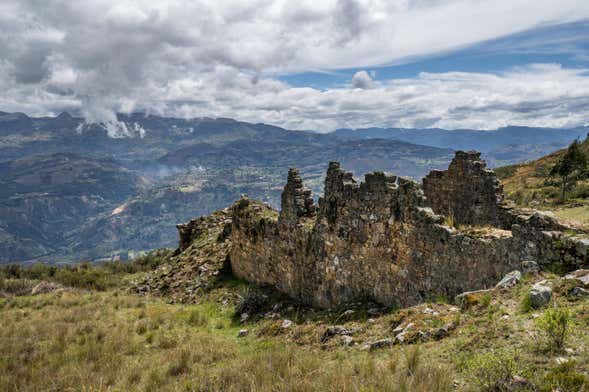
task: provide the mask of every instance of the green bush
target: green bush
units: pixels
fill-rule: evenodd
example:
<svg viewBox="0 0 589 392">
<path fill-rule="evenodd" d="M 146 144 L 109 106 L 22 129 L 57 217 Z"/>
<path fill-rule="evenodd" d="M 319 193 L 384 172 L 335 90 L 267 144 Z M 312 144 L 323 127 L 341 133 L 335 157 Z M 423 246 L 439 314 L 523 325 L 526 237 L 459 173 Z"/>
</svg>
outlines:
<svg viewBox="0 0 589 392">
<path fill-rule="evenodd" d="M 478 354 L 466 363 L 467 372 L 473 384 L 478 388 L 477 390 L 492 392 L 499 391 L 509 391 L 513 380 L 514 376 L 518 375 L 519 370 L 515 357 L 512 353 L 504 351 L 491 351 L 486 353 Z"/>
<path fill-rule="evenodd" d="M 566 392 L 589 391 L 589 381 L 587 376 L 579 372 L 575 369 L 576 361 L 570 360 L 560 364 L 556 367 L 550 370 L 546 375 L 540 388 L 541 391 L 551 392 L 554 391 Z"/>
<path fill-rule="evenodd" d="M 234 317 L 239 317 L 243 313 L 247 313 L 251 315 L 259 313 L 269 302 L 269 297 L 264 293 L 260 290 L 255 288 L 248 288 L 241 296 L 235 308 Z"/>
<path fill-rule="evenodd" d="M 550 348 L 562 349 L 564 347 L 566 339 L 571 327 L 571 314 L 567 309 L 556 307 L 546 310 L 545 312 L 541 317 L 536 320 L 537 327 L 546 335 Z"/>
</svg>

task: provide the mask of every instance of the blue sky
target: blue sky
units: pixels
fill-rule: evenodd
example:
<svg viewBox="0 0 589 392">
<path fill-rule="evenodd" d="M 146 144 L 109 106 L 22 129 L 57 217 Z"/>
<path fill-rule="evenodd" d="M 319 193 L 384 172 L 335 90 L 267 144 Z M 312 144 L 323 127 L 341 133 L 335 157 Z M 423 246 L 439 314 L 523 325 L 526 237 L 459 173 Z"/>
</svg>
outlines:
<svg viewBox="0 0 589 392">
<path fill-rule="evenodd" d="M 306 86 L 321 89 L 332 88 L 349 84 L 354 74 L 364 69 L 371 74 L 375 80 L 382 80 L 417 77 L 421 72 L 437 73 L 454 72 L 500 73 L 515 67 L 541 63 L 558 64 L 567 68 L 589 69 L 589 21 L 585 21 L 537 27 L 526 31 L 479 43 L 460 49 L 439 53 L 435 53 L 417 58 L 400 59 L 397 64 L 371 67 L 345 69 L 334 71 L 295 73 L 278 77 L 293 86 L 302 87 Z"/>
</svg>

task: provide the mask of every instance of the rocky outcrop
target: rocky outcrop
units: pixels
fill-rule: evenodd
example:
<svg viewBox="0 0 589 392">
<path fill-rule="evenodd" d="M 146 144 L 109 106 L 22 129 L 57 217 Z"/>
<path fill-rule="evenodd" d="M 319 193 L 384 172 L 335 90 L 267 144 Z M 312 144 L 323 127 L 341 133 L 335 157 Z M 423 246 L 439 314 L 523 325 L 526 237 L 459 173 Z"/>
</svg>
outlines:
<svg viewBox="0 0 589 392">
<path fill-rule="evenodd" d="M 166 261 L 158 268 L 132 284 L 131 290 L 141 294 L 149 294 L 159 296 L 167 296 L 171 302 L 186 303 L 197 302 L 200 295 L 218 281 L 224 270 L 229 271 L 229 250 L 231 246 L 231 217 L 228 209 L 223 209 L 205 217 L 198 218 L 177 226 L 180 236 L 179 247 L 171 257 L 165 256 Z"/>
<path fill-rule="evenodd" d="M 520 268 L 523 261 L 536 260 L 542 266 L 558 263 L 572 270 L 588 262 L 586 236 L 572 233 L 568 228 L 549 216 L 532 211 L 515 210 L 502 203 L 501 187 L 493 173 L 485 168 L 479 154 L 458 152 L 448 170 L 427 176 L 423 188 L 413 181 L 381 172 L 366 174 L 363 182 L 358 182 L 336 162 L 330 162 L 325 180 L 325 191 L 316 209 L 309 191 L 304 188 L 297 171 L 291 169 L 282 197 L 282 210 L 280 214 L 265 204 L 243 197 L 231 207 L 230 245 L 227 249 L 233 274 L 256 284 L 272 286 L 298 300 L 319 307 L 330 307 L 358 299 L 369 299 L 385 305 L 409 306 L 434 297 L 454 298 L 459 293 L 493 287 L 506 273 Z M 178 226 L 181 233 L 180 249 L 185 248 L 198 234 L 198 227 Z M 460 228 L 447 226 L 449 211 L 460 211 L 454 218 L 461 224 Z M 440 187 L 439 195 L 434 191 L 436 184 Z"/>
</svg>

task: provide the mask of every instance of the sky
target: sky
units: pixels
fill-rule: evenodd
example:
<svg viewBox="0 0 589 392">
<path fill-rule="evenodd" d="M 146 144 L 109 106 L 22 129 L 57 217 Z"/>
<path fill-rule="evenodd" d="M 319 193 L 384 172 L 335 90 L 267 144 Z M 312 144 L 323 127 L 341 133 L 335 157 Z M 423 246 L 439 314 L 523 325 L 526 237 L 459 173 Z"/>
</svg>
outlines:
<svg viewBox="0 0 589 392">
<path fill-rule="evenodd" d="M 589 125 L 589 0 L 299 0 L 295 1 L 229 0 L 0 0 L 0 110 L 38 115 L 54 115 L 64 111 L 81 115 L 89 122 L 105 123 L 114 132 L 126 132 L 115 113 L 141 112 L 176 117 L 228 117 L 256 123 L 262 122 L 293 129 L 327 132 L 339 128 L 385 127 L 493 129 L 509 125 L 568 127 Z"/>
</svg>

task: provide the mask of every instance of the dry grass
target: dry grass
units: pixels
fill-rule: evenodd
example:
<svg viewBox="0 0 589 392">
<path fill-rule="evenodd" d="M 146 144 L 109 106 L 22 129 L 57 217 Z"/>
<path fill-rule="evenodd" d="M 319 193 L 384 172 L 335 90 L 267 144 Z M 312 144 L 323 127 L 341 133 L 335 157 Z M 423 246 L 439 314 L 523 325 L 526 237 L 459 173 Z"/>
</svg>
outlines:
<svg viewBox="0 0 589 392">
<path fill-rule="evenodd" d="M 291 343 L 274 340 L 239 340 L 235 337 L 239 326 L 230 324 L 231 308 L 221 309 L 212 305 L 190 306 L 168 305 L 162 302 L 114 293 L 70 291 L 31 297 L 16 297 L 2 300 L 0 313 L 3 323 L 0 333 L 0 390 L 36 391 L 40 389 L 54 391 L 79 390 L 80 386 L 92 391 L 121 390 L 271 391 L 349 391 L 372 390 L 411 391 L 449 391 L 451 387 L 451 373 L 446 367 L 422 361 L 418 354 L 404 356 L 401 352 L 388 352 L 376 355 L 358 351 L 321 352 L 316 348 L 302 348 Z"/>
<path fill-rule="evenodd" d="M 296 307 L 291 311 L 282 310 L 282 318 L 292 319 L 295 323 L 288 331 L 280 328 L 281 320 L 262 319 L 242 325 L 233 318 L 235 302 L 228 303 L 224 300 L 232 290 L 242 290 L 239 286 L 218 287 L 198 305 L 170 305 L 161 300 L 125 294 L 117 290 L 91 291 L 73 289 L 36 296 L 11 296 L 0 299 L 0 390 L 36 391 L 40 390 L 57 391 L 82 390 L 99 391 L 423 391 L 480 390 L 480 385 L 493 385 L 496 380 L 505 382 L 507 373 L 527 377 L 542 391 L 549 391 L 564 383 L 583 389 L 589 367 L 589 338 L 584 331 L 589 321 L 589 301 L 585 299 L 567 300 L 565 290 L 554 290 L 560 305 L 567 308 L 571 315 L 571 330 L 565 347 L 574 351 L 548 352 L 535 321 L 545 310 L 524 313 L 520 309 L 520 299 L 533 282 L 527 277 L 523 284 L 510 290 L 497 290 L 481 305 L 461 311 L 446 303 L 431 303 L 397 311 L 385 310 L 370 321 L 360 306 L 351 318 L 341 318 L 341 311 L 321 312 Z M 416 330 L 434 330 L 451 321 L 459 326 L 447 338 L 369 352 L 360 349 L 363 343 L 392 336 L 392 327 L 413 322 Z M 322 341 L 323 332 L 336 321 L 349 329 L 362 328 L 353 338 L 357 344 L 346 348 L 337 335 L 326 343 Z M 511 364 L 508 372 L 491 359 L 498 357 L 493 353 L 499 353 Z M 560 357 L 575 363 L 561 368 L 555 360 Z M 244 327 L 251 331 L 246 338 L 237 338 L 237 332 Z"/>
</svg>

